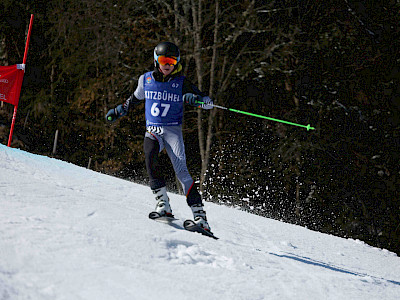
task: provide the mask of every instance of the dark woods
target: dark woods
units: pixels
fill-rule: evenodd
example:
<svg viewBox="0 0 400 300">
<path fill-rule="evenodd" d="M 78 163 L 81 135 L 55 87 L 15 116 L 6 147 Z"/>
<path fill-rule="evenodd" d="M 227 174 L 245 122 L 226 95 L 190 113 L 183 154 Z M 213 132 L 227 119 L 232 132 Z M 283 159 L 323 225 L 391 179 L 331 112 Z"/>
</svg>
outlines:
<svg viewBox="0 0 400 300">
<path fill-rule="evenodd" d="M 400 48 L 400 1 L 294 1 L 191 1 L 187 0 L 123 1 L 74 0 L 70 1 L 13 1 L 3 0 L 0 5 L 0 65 L 21 63 L 24 49 L 24 39 L 31 13 L 35 14 L 30 48 L 14 136 L 14 146 L 32 152 L 52 156 L 83 166 L 102 172 L 145 183 L 146 179 L 142 146 L 144 130 L 144 107 L 140 105 L 125 118 L 110 126 L 105 123 L 104 117 L 107 110 L 123 102 L 135 89 L 138 76 L 152 67 L 153 47 L 159 42 L 167 40 L 177 43 L 182 50 L 185 73 L 203 90 L 208 92 L 219 105 L 316 127 L 313 131 L 216 109 L 208 112 L 186 107 L 184 130 L 189 170 L 199 181 L 205 199 L 234 206 L 262 215 L 301 225 L 320 231 L 363 240 L 375 246 L 387 248 L 400 253 Z M 0 110 L 0 140 L 6 145 L 13 108 L 4 103 Z M 168 159 L 163 155 L 170 189 L 178 190 Z M 55 133 L 59 130 L 56 152 L 52 153 Z"/>
</svg>

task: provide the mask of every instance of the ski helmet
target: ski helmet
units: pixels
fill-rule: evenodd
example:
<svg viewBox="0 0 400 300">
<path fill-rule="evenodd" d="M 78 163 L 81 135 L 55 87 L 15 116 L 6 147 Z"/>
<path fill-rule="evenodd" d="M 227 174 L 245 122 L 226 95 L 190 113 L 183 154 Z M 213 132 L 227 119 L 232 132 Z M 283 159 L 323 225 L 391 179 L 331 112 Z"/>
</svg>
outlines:
<svg viewBox="0 0 400 300">
<path fill-rule="evenodd" d="M 178 47 L 174 44 L 170 42 L 162 42 L 157 45 L 154 50 L 154 58 L 155 66 L 157 67 L 159 62 L 158 61 L 159 57 L 162 56 L 169 57 L 175 57 L 178 63 L 180 60 L 180 52 Z"/>
</svg>

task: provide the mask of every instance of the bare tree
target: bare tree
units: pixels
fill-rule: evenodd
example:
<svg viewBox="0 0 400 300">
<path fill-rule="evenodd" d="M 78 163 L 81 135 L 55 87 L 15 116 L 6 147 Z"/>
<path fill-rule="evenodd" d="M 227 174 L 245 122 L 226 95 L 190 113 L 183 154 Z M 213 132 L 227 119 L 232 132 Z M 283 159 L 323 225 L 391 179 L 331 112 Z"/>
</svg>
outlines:
<svg viewBox="0 0 400 300">
<path fill-rule="evenodd" d="M 270 54 L 266 51 L 254 51 L 254 43 L 259 48 L 263 49 L 262 41 L 257 45 L 257 37 L 268 30 L 260 19 L 260 13 L 264 7 L 257 7 L 254 0 L 235 3 L 227 1 L 216 0 L 210 3 L 201 0 L 163 1 L 158 0 L 156 4 L 159 11 L 163 11 L 164 15 L 158 14 L 153 22 L 163 23 L 167 22 L 170 27 L 160 26 L 163 31 L 158 34 L 174 41 L 187 51 L 187 61 L 193 59 L 195 66 L 196 83 L 200 90 L 206 91 L 215 102 L 222 104 L 225 100 L 224 95 L 231 87 L 232 83 L 245 77 L 256 68 L 260 66 L 262 60 Z M 218 113 L 215 109 L 206 113 L 201 110 L 197 110 L 197 127 L 201 162 L 200 189 L 204 189 L 203 183 L 206 181 L 207 171 L 212 153 L 212 146 L 215 135 L 215 127 Z"/>
</svg>

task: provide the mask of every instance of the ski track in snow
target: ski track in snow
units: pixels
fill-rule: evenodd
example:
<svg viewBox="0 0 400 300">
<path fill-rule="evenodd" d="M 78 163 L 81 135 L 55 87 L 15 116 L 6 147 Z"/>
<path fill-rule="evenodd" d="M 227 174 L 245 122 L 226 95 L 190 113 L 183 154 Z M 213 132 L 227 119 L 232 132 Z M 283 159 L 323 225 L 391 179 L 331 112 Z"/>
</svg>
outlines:
<svg viewBox="0 0 400 300">
<path fill-rule="evenodd" d="M 0 299 L 157 299 L 316 299 L 400 299 L 400 258 L 387 250 L 371 247 L 358 240 L 344 239 L 316 232 L 297 226 L 253 215 L 234 209 L 206 202 L 205 207 L 213 232 L 221 239 L 217 241 L 199 234 L 184 231 L 182 221 L 192 216 L 183 196 L 170 194 L 172 209 L 179 221 L 172 226 L 148 219 L 148 214 L 155 206 L 150 188 L 81 168 L 58 160 L 32 154 L 0 145 Z"/>
</svg>

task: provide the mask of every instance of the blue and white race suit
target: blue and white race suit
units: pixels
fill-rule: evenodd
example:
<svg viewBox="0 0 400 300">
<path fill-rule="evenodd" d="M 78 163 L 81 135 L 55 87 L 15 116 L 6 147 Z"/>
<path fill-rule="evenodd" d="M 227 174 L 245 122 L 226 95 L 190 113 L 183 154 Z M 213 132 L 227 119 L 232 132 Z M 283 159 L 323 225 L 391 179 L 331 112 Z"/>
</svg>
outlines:
<svg viewBox="0 0 400 300">
<path fill-rule="evenodd" d="M 158 174 L 156 163 L 153 161 L 159 159 L 154 151 L 156 147 L 159 153 L 165 148 L 173 166 L 175 172 L 182 186 L 184 192 L 188 197 L 187 200 L 189 205 L 201 203 L 200 196 L 192 198 L 188 196 L 193 187 L 194 182 L 187 168 L 184 142 L 182 132 L 183 112 L 184 106 L 183 97 L 184 93 L 193 93 L 203 96 L 203 102 L 212 104 L 212 100 L 200 92 L 194 85 L 188 84 L 186 77 L 178 74 L 175 76 L 170 76 L 168 81 L 159 81 L 154 78 L 154 71 L 143 74 L 140 76 L 137 87 L 134 93 L 125 103 L 124 107 L 127 111 L 131 103 L 136 103 L 136 100 L 145 100 L 145 110 L 146 124 L 145 145 L 146 165 L 149 173 L 151 190 L 157 189 L 165 185 L 164 181 Z M 208 109 L 213 108 L 205 103 L 202 108 Z"/>
</svg>

